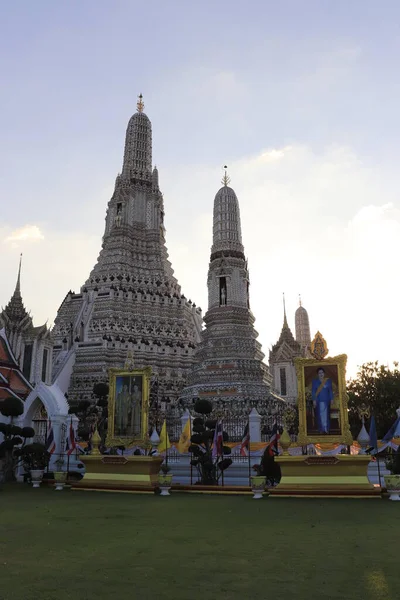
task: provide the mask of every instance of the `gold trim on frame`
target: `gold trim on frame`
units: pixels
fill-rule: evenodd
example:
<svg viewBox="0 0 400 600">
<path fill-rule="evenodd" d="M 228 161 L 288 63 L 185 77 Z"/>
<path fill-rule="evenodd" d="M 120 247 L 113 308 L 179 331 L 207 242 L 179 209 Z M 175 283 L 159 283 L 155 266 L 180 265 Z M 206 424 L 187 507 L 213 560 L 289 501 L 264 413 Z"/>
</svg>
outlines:
<svg viewBox="0 0 400 600">
<path fill-rule="evenodd" d="M 296 358 L 295 363 L 298 386 L 299 431 L 297 440 L 300 445 L 315 444 L 332 444 L 336 443 L 350 445 L 353 443 L 348 420 L 348 396 L 346 390 L 346 371 L 347 355 L 344 354 L 333 357 L 328 357 L 322 360 L 318 360 L 310 358 Z M 304 368 L 310 366 L 317 368 L 320 367 L 336 366 L 338 374 L 338 390 L 340 417 L 341 431 L 341 435 L 310 435 L 307 431 L 306 404 L 306 393 Z"/>
<path fill-rule="evenodd" d="M 135 444 L 142 445 L 146 443 L 148 439 L 149 400 L 150 398 L 150 387 L 151 367 L 147 367 L 143 369 L 136 369 L 130 370 L 113 368 L 109 370 L 109 387 L 108 410 L 108 426 L 106 442 L 107 447 L 123 446 L 127 447 Z M 121 376 L 132 377 L 139 376 L 143 376 L 141 417 L 141 435 L 136 437 L 126 436 L 115 437 L 115 416 L 116 394 L 116 378 Z"/>
</svg>

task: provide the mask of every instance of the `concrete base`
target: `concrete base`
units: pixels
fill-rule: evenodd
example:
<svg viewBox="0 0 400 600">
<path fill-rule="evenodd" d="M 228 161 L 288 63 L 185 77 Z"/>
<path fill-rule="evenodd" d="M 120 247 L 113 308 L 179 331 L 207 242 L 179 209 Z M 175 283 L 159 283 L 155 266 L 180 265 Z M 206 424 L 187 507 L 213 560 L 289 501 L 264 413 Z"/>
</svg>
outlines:
<svg viewBox="0 0 400 600">
<path fill-rule="evenodd" d="M 100 490 L 116 490 L 125 491 L 142 489 L 149 490 L 158 486 L 158 476 L 161 465 L 163 461 L 163 457 L 131 456 L 88 455 L 80 457 L 86 468 L 85 476 L 79 481 L 72 484 L 73 489 Z"/>
<path fill-rule="evenodd" d="M 281 468 L 282 474 L 281 482 L 271 491 L 271 495 L 278 496 L 325 496 L 348 497 L 380 497 L 380 488 L 374 486 L 368 479 L 368 465 L 371 458 L 367 455 L 343 455 L 339 454 L 332 456 L 294 456 L 286 455 L 280 456 L 275 459 Z"/>
</svg>

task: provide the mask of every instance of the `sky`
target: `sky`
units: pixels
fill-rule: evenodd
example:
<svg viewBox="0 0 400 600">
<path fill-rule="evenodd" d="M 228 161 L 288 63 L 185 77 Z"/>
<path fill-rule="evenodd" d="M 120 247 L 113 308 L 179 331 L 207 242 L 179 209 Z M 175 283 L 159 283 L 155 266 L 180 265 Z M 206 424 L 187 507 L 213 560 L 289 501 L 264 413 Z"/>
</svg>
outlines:
<svg viewBox="0 0 400 600">
<path fill-rule="evenodd" d="M 106 207 L 122 164 L 125 129 L 141 92 L 153 127 L 153 161 L 157 166 L 166 209 L 167 246 L 172 264 L 184 294 L 207 311 L 207 272 L 212 236 L 213 199 L 221 184 L 225 163 L 240 204 L 243 241 L 250 268 L 252 309 L 265 354 L 279 337 L 283 321 L 282 296 L 285 292 L 288 320 L 293 332 L 299 293 L 309 314 L 312 337 L 319 329 L 327 341 L 331 355 L 348 354 L 348 375 L 355 375 L 360 364 L 374 359 L 387 364 L 400 358 L 399 276 L 400 238 L 400 150 L 399 127 L 400 81 L 398 62 L 400 47 L 400 4 L 396 1 L 254 0 L 240 1 L 134 0 L 0 1 L 0 301 L 4 307 L 14 291 L 20 252 L 23 256 L 21 287 L 24 301 L 36 324 L 53 323 L 58 308 L 69 289 L 79 291 L 100 254 Z"/>
</svg>

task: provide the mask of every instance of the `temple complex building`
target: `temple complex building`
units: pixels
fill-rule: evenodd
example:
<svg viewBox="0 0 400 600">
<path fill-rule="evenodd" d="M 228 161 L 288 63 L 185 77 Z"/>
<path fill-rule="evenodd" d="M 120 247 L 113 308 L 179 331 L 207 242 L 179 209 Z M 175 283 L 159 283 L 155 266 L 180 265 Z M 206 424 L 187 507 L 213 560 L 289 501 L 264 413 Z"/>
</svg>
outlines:
<svg viewBox="0 0 400 600">
<path fill-rule="evenodd" d="M 109 367 L 123 367 L 128 354 L 132 353 L 135 368 L 151 367 L 154 375 L 152 385 L 152 400 L 161 403 L 176 402 L 186 382 L 187 375 L 193 364 L 195 347 L 199 340 L 202 324 L 201 310 L 183 295 L 168 258 L 165 237 L 163 196 L 160 190 L 157 169 L 152 167 L 152 128 L 140 95 L 136 112 L 129 121 L 126 134 L 122 171 L 116 179 L 114 192 L 108 204 L 102 247 L 98 260 L 87 280 L 78 293 L 68 292 L 58 311 L 52 333 L 55 344 L 54 353 L 53 378 L 68 395 L 70 403 L 92 398 L 93 384 L 107 380 Z"/>
<path fill-rule="evenodd" d="M 285 305 L 284 306 L 284 320 L 283 325 L 279 339 L 273 346 L 269 354 L 269 364 L 272 376 L 272 389 L 283 398 L 292 404 L 296 404 L 297 400 L 297 376 L 295 366 L 295 358 L 310 356 L 310 347 L 311 339 L 308 313 L 302 305 L 300 300 L 300 305 L 295 314 L 295 322 L 296 340 L 288 324 Z"/>
<path fill-rule="evenodd" d="M 8 304 L 0 313 L 0 329 L 4 328 L 12 352 L 25 378 L 33 385 L 38 382 L 51 383 L 51 378 L 53 342 L 50 331 L 46 324 L 34 327 L 31 315 L 25 310 L 21 293 L 21 258 L 15 290 Z"/>
<path fill-rule="evenodd" d="M 243 248 L 238 198 L 229 184 L 229 178 L 225 172 L 222 188 L 215 195 L 213 215 L 213 240 L 207 280 L 208 290 L 208 310 L 205 316 L 205 328 L 202 333 L 201 340 L 195 352 L 195 364 L 188 378 L 188 386 L 183 392 L 181 402 L 189 407 L 194 398 L 208 398 L 219 411 L 229 414 L 247 414 L 252 407 L 262 412 L 271 409 L 279 400 L 271 391 L 271 377 L 268 367 L 263 361 L 264 357 L 254 325 L 255 318 L 250 308 L 249 289 L 250 284 L 248 267 Z"/>
</svg>

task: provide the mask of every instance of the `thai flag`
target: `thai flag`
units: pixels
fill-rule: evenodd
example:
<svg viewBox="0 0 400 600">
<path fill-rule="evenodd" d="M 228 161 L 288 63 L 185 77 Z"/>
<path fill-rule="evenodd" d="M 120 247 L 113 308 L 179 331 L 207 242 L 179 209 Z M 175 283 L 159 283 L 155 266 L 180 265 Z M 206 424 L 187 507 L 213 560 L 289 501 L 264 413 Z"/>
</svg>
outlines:
<svg viewBox="0 0 400 600">
<path fill-rule="evenodd" d="M 55 453 L 56 446 L 53 429 L 50 418 L 48 421 L 47 433 L 46 442 L 45 446 L 47 451 L 51 454 Z"/>
<path fill-rule="evenodd" d="M 217 422 L 214 435 L 212 453 L 212 457 L 215 458 L 223 455 L 223 433 L 222 422 Z"/>
<path fill-rule="evenodd" d="M 249 432 L 249 425 L 247 424 L 244 431 L 241 443 L 240 450 L 240 455 L 243 456 L 248 456 L 249 452 L 250 437 Z"/>
<path fill-rule="evenodd" d="M 76 448 L 76 444 L 74 428 L 73 429 L 72 419 L 70 423 L 69 432 L 66 441 L 66 451 L 67 455 L 71 455 L 75 449 Z"/>
<path fill-rule="evenodd" d="M 270 440 L 268 448 L 269 449 L 269 453 L 271 456 L 279 454 L 278 444 L 280 437 L 280 433 L 277 422 L 275 422 L 272 430 L 272 434 Z"/>
</svg>

